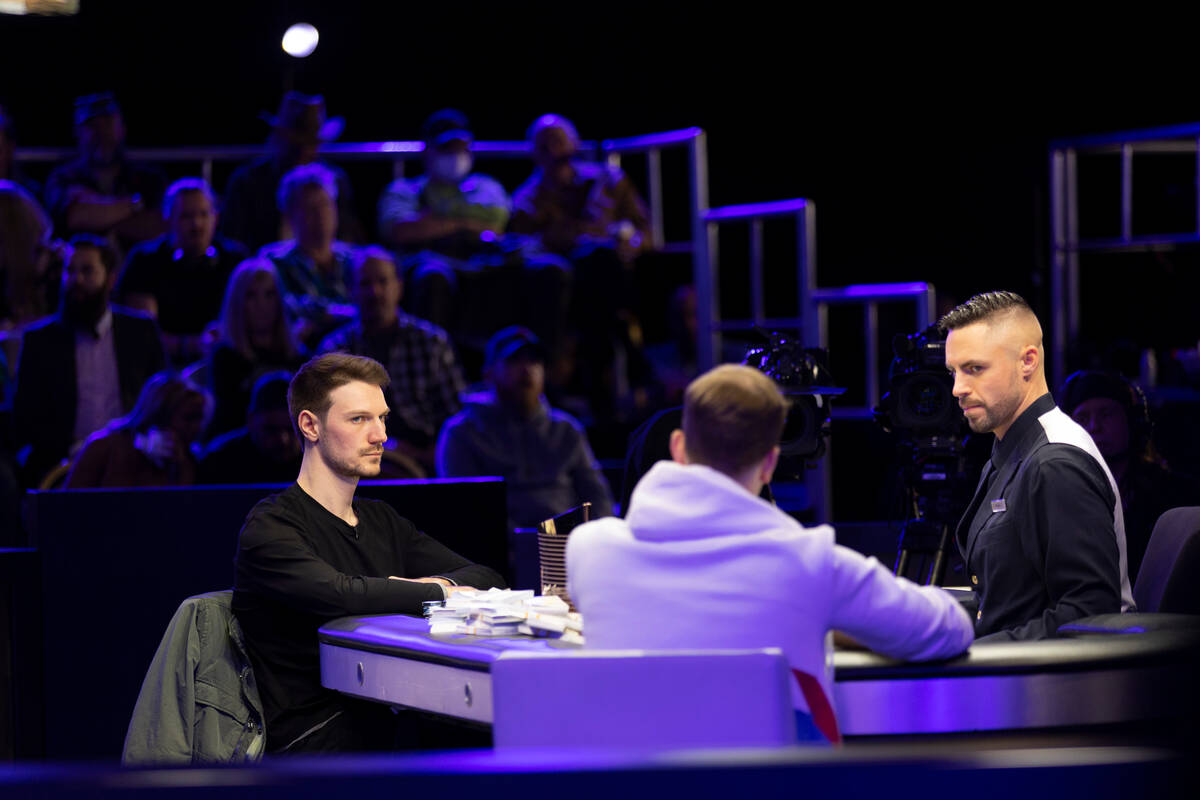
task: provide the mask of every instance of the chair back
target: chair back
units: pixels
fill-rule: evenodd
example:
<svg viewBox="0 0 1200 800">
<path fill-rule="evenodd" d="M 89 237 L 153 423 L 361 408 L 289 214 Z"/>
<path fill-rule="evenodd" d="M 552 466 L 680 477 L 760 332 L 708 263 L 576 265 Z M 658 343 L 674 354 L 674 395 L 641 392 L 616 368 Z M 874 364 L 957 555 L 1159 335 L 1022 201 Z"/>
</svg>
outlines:
<svg viewBox="0 0 1200 800">
<path fill-rule="evenodd" d="M 574 611 L 574 607 L 567 592 L 567 575 L 565 551 L 567 539 L 572 530 L 590 519 L 591 502 L 586 502 L 581 505 L 539 524 L 538 529 L 538 550 L 541 593 L 545 595 L 555 595 L 561 597 Z"/>
<path fill-rule="evenodd" d="M 777 647 L 758 650 L 652 651 L 583 650 L 567 652 L 506 651 L 492 664 L 494 746 L 498 747 L 588 747 L 645 750 L 720 747 L 770 747 L 796 744 L 796 720 L 790 696 L 790 675 L 786 659 Z"/>
<path fill-rule="evenodd" d="M 1138 611 L 1189 614 L 1200 614 L 1200 506 L 1171 508 L 1160 516 L 1153 529 L 1144 558 L 1135 581 L 1133 592 Z"/>
</svg>

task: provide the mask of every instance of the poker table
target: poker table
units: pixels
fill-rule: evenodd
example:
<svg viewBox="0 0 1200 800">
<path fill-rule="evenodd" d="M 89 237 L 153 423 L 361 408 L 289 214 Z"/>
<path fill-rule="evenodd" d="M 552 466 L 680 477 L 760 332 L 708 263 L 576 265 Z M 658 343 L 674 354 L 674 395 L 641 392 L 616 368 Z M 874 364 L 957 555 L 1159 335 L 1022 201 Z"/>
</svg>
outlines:
<svg viewBox="0 0 1200 800">
<path fill-rule="evenodd" d="M 1200 673 L 1200 618 L 1160 614 L 1135 614 L 1096 618 L 1101 624 L 1081 627 L 1067 638 L 1030 642 L 980 643 L 952 661 L 905 663 L 860 650 L 836 650 L 834 656 L 835 677 L 834 706 L 844 736 L 939 734 L 1109 725 L 1175 717 L 1194 712 L 1197 706 L 1196 676 Z M 484 724 L 493 724 L 493 666 L 500 660 L 533 653 L 554 657 L 576 647 L 556 641 L 521 636 L 494 638 L 460 635 L 429 635 L 427 620 L 401 615 L 345 617 L 326 624 L 319 631 L 322 682 L 326 687 L 357 697 Z"/>
</svg>

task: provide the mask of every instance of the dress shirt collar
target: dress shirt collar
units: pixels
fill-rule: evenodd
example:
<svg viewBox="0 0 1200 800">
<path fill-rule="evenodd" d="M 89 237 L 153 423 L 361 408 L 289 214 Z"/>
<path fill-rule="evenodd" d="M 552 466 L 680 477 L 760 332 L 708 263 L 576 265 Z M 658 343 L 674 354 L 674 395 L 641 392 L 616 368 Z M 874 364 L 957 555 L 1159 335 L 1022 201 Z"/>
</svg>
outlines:
<svg viewBox="0 0 1200 800">
<path fill-rule="evenodd" d="M 1003 439 L 997 439 L 994 443 L 991 459 L 994 469 L 999 470 L 1016 454 L 1025 451 L 1025 441 L 1038 430 L 1037 420 L 1056 406 L 1050 393 L 1045 393 L 1032 403 L 1011 425 Z"/>
</svg>

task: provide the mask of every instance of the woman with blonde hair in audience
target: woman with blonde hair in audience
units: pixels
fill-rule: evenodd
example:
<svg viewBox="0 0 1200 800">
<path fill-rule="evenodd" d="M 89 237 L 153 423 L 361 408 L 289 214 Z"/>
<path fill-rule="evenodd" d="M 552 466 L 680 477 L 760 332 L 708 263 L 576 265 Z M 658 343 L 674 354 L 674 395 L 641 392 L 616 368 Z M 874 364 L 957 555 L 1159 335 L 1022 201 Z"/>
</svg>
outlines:
<svg viewBox="0 0 1200 800">
<path fill-rule="evenodd" d="M 218 322 L 218 341 L 211 354 L 209 366 L 209 384 L 215 400 L 216 408 L 208 432 L 209 437 L 243 426 L 252 389 L 257 379 L 264 374 L 279 370 L 294 372 L 308 357 L 295 338 L 285 309 L 278 273 L 270 260 L 256 258 L 242 262 L 231 275 Z"/>
<path fill-rule="evenodd" d="M 195 482 L 197 463 L 195 445 L 204 429 L 212 407 L 211 398 L 205 390 L 174 372 L 159 372 L 147 380 L 132 411 L 91 435 L 74 460 L 65 485 L 67 489 L 85 488 L 190 485 Z"/>
</svg>

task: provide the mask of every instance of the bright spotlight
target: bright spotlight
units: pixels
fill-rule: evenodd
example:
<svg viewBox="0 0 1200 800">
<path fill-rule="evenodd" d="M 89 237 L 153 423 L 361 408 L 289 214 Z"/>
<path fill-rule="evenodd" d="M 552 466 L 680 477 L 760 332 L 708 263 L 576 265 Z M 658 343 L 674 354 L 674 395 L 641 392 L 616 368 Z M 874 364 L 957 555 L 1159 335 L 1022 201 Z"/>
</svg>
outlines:
<svg viewBox="0 0 1200 800">
<path fill-rule="evenodd" d="M 315 27 L 307 23 L 297 23 L 288 28 L 282 39 L 282 49 L 290 55 L 297 58 L 303 58 L 308 56 L 316 49 L 319 39 L 319 33 Z"/>
</svg>

